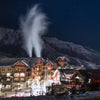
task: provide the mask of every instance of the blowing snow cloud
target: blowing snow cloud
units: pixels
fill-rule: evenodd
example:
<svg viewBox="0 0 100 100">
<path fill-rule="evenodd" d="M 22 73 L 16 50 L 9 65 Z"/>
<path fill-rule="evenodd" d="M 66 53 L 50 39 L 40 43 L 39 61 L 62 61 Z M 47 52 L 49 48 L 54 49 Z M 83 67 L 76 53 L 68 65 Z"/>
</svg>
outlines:
<svg viewBox="0 0 100 100">
<path fill-rule="evenodd" d="M 36 6 L 32 7 L 26 15 L 26 17 L 25 15 L 22 19 L 21 17 L 21 27 L 23 34 L 24 43 L 24 47 L 30 58 L 31 56 L 32 58 L 32 51 L 34 47 L 34 50 L 36 57 L 41 57 L 41 54 L 43 42 L 41 38 L 41 36 L 45 34 L 48 26 L 48 23 L 46 15 L 42 12 L 40 7 L 38 6 L 40 5 L 34 5 Z"/>
</svg>

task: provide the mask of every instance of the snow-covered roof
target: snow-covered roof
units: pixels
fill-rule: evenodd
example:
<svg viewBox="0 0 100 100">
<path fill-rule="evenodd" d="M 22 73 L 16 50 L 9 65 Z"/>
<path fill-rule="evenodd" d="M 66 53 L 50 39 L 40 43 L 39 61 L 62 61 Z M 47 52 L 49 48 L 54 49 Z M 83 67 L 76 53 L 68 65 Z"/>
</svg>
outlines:
<svg viewBox="0 0 100 100">
<path fill-rule="evenodd" d="M 59 59 L 68 61 L 67 57 L 63 56 L 64 57 L 59 56 L 59 58 L 58 56 L 56 60 L 58 60 Z"/>
<path fill-rule="evenodd" d="M 9 66 L 14 66 L 17 62 L 21 61 L 27 66 L 34 67 L 37 62 L 40 58 L 36 57 L 32 57 L 34 58 L 0 58 L 0 68 L 3 67 L 1 68 Z"/>
</svg>

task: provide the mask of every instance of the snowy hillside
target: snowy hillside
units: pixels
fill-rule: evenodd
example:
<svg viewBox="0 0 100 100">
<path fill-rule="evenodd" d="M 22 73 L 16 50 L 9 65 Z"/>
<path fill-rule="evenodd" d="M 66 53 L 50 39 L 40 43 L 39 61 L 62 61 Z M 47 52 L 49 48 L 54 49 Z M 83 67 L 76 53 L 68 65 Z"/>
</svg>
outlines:
<svg viewBox="0 0 100 100">
<path fill-rule="evenodd" d="M 100 64 L 100 53 L 97 52 L 91 49 L 83 47 L 82 45 L 75 44 L 71 42 L 62 41 L 57 39 L 58 38 L 43 37 L 44 43 L 42 53 L 42 57 L 44 58 L 48 58 L 52 60 L 54 60 L 59 56 L 66 56 L 68 59 L 70 64 L 75 65 L 79 65 L 77 66 L 83 65 L 87 68 L 99 68 Z M 6 57 L 4 56 L 11 57 L 27 57 L 27 54 L 23 48 L 23 43 L 22 32 L 11 29 L 0 28 L 0 57 Z M 35 56 L 33 50 L 33 57 Z"/>
</svg>

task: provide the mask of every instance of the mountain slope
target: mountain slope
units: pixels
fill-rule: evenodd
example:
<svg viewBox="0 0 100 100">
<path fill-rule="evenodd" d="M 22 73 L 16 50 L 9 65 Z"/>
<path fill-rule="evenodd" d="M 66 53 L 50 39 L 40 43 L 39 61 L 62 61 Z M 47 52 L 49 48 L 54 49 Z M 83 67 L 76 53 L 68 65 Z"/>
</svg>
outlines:
<svg viewBox="0 0 100 100">
<path fill-rule="evenodd" d="M 87 68 L 98 68 L 100 64 L 100 53 L 97 52 L 93 50 L 71 42 L 67 42 L 56 39 L 58 38 L 43 37 L 44 43 L 42 53 L 42 57 L 45 58 L 50 58 L 48 59 L 54 60 L 59 56 L 66 56 L 68 58 L 69 62 L 69 64 L 76 65 L 78 66 L 83 65 Z M 24 49 L 23 48 L 23 42 L 22 33 L 19 31 L 18 30 L 16 31 L 12 29 L 10 29 L 0 28 L 0 52 L 1 52 L 5 53 L 2 55 L 0 54 L 1 56 L 0 57 L 5 57 L 3 56 L 12 57 L 26 57 L 28 56 Z M 34 54 L 34 50 L 33 52 L 33 56 L 35 56 Z"/>
</svg>

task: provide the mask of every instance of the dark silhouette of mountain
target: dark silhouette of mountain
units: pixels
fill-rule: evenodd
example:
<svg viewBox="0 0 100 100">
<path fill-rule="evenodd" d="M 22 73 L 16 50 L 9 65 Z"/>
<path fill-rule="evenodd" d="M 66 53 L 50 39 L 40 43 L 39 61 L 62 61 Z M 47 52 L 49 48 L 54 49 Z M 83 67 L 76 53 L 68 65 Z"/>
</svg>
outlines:
<svg viewBox="0 0 100 100">
<path fill-rule="evenodd" d="M 55 59 L 59 56 L 66 56 L 68 58 L 69 64 L 73 65 L 78 66 L 84 65 L 86 68 L 90 68 L 94 69 L 95 68 L 99 68 L 100 66 L 100 53 L 96 51 L 86 47 L 70 42 L 63 41 L 59 40 L 56 38 L 47 37 L 43 37 L 44 43 L 42 53 L 42 57 L 46 59 L 48 58 L 54 61 L 55 61 Z M 23 47 L 23 41 L 22 32 L 18 30 L 9 29 L 5 28 L 0 28 L 0 57 L 28 57 L 28 56 L 26 52 Z M 33 52 L 33 57 L 35 57 L 34 50 Z"/>
</svg>

